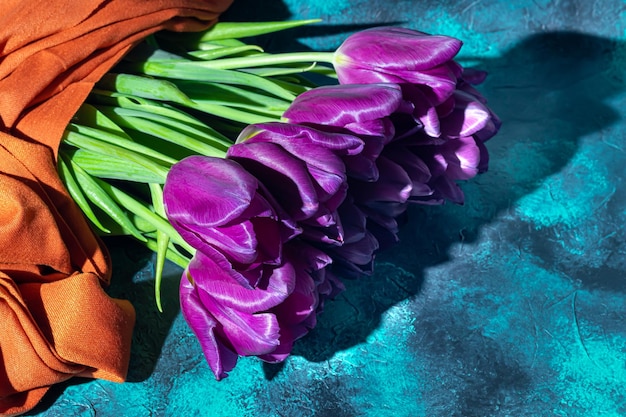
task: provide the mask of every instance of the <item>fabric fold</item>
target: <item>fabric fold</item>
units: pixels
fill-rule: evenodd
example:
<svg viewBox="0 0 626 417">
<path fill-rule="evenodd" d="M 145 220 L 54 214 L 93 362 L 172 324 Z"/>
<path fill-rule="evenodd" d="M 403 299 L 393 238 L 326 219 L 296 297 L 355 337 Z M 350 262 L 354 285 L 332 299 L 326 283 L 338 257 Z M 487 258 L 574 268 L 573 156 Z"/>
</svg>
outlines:
<svg viewBox="0 0 626 417">
<path fill-rule="evenodd" d="M 210 27 L 233 0 L 86 0 L 68 5 L 65 0 L 4 0 L 0 7 L 0 415 L 17 415 L 32 409 L 41 399 L 50 386 L 76 376 L 99 378 L 120 382 L 126 378 L 135 313 L 129 301 L 111 299 L 104 290 L 111 280 L 111 263 L 106 247 L 94 233 L 60 181 L 56 169 L 56 155 L 63 131 L 96 82 L 134 46 L 145 37 L 159 30 L 196 31 Z"/>
</svg>

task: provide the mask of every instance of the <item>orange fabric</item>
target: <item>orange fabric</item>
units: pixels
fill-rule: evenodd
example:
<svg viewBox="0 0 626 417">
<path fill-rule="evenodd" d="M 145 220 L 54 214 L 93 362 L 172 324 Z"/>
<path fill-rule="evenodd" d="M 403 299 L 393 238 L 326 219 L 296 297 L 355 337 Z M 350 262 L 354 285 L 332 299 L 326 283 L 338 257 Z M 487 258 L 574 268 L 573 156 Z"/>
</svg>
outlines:
<svg viewBox="0 0 626 417">
<path fill-rule="evenodd" d="M 111 264 L 106 249 L 90 228 L 79 210 L 67 193 L 56 172 L 56 152 L 65 127 L 95 83 L 139 41 L 157 30 L 195 31 L 209 27 L 230 4 L 232 0 L 18 0 L 1 0 L 0 5 L 0 415 L 18 415 L 33 408 L 51 385 L 78 375 L 122 382 L 126 377 L 135 312 L 129 302 L 109 298 L 103 289 L 111 279 Z"/>
</svg>

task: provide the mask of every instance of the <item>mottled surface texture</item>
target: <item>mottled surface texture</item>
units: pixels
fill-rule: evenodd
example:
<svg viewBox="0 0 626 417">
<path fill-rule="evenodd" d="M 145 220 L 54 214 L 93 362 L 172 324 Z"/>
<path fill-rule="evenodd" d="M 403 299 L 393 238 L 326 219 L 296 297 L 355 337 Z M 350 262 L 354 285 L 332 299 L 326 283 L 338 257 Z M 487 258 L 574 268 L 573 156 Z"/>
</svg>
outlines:
<svg viewBox="0 0 626 417">
<path fill-rule="evenodd" d="M 269 366 L 250 358 L 242 360 L 227 379 L 216 383 L 202 356 L 201 349 L 179 314 L 176 291 L 180 270 L 171 267 L 164 284 L 164 314 L 157 313 L 153 303 L 149 257 L 134 246 L 110 240 L 118 278 L 110 293 L 130 298 L 139 310 L 128 383 L 77 380 L 54 389 L 35 415 L 46 416 L 498 416 L 625 416 L 626 371 L 626 192 L 623 184 L 626 165 L 626 7 L 624 0 L 415 1 L 407 0 L 297 0 L 275 1 L 237 0 L 227 16 L 232 20 L 257 20 L 322 17 L 324 23 L 260 41 L 270 50 L 297 48 L 334 49 L 349 31 L 389 22 L 431 33 L 451 35 L 464 41 L 461 62 L 488 70 L 491 76 L 480 88 L 504 123 L 499 135 L 487 143 L 492 156 L 489 172 L 463 185 L 467 201 L 464 206 L 412 207 L 401 235 L 402 245 L 378 258 L 376 275 L 348 283 L 347 291 L 327 307 L 316 329 L 297 344 L 294 355 L 282 366 Z"/>
</svg>

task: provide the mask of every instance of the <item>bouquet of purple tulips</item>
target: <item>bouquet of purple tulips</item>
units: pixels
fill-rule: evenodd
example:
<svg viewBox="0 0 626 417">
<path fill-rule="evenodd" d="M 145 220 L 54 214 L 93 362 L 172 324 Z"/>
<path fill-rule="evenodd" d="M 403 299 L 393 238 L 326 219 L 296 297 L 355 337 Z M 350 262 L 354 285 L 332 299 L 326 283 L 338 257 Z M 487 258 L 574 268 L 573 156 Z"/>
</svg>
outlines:
<svg viewBox="0 0 626 417">
<path fill-rule="evenodd" d="M 197 337 L 216 379 L 225 378 L 240 356 L 256 356 L 267 362 L 282 362 L 291 352 L 294 342 L 313 329 L 325 303 L 345 289 L 341 280 L 372 272 L 375 254 L 398 241 L 398 219 L 411 203 L 421 204 L 464 203 L 464 194 L 457 184 L 487 170 L 488 154 L 484 143 L 498 132 L 500 121 L 474 86 L 485 78 L 484 72 L 462 68 L 454 59 L 461 47 L 461 41 L 445 36 L 435 36 L 396 27 L 379 27 L 352 34 L 332 53 L 295 53 L 274 56 L 274 63 L 325 62 L 332 65 L 338 83 L 323 86 L 307 85 L 280 112 L 280 116 L 246 124 L 222 153 L 192 152 L 169 163 L 161 194 L 157 191 L 152 210 L 165 215 L 172 228 L 168 237 L 187 250 L 189 257 L 177 262 L 185 268 L 180 284 L 180 300 L 183 316 Z M 252 71 L 268 61 L 267 54 L 247 53 L 239 57 L 216 60 L 213 69 L 226 70 L 237 64 Z M 170 246 L 169 254 L 181 255 Z"/>
</svg>

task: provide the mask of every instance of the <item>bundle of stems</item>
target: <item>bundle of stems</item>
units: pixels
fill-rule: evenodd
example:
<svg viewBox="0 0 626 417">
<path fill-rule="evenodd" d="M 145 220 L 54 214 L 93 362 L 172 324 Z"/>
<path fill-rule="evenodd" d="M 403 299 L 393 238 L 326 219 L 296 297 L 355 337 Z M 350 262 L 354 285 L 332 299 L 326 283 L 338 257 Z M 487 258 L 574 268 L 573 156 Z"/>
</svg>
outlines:
<svg viewBox="0 0 626 417">
<path fill-rule="evenodd" d="M 170 167 L 187 156 L 196 155 L 223 157 L 242 129 L 249 124 L 280 120 L 283 113 L 298 94 L 319 85 L 312 78 L 335 77 L 331 53 L 300 52 L 277 54 L 268 53 L 257 45 L 245 42 L 255 37 L 313 23 L 317 20 L 252 23 L 221 22 L 202 34 L 158 33 L 145 40 L 96 85 L 67 128 L 59 151 L 58 171 L 70 194 L 98 233 L 102 235 L 130 235 L 155 253 L 155 297 L 157 308 L 161 310 L 160 285 L 166 259 L 185 268 L 193 255 L 194 249 L 184 241 L 168 221 L 163 207 L 163 187 Z"/>
</svg>

